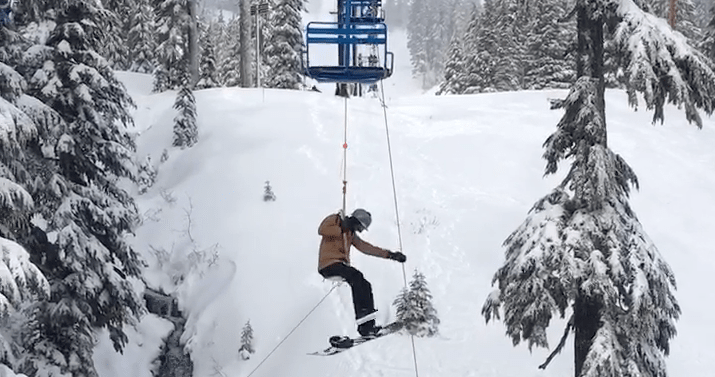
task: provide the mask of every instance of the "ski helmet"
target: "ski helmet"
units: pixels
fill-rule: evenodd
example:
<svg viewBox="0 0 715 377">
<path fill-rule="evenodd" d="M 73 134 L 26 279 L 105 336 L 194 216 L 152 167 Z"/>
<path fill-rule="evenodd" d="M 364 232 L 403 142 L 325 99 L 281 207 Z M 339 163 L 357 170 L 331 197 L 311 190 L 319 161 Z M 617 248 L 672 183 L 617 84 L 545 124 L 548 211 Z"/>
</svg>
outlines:
<svg viewBox="0 0 715 377">
<path fill-rule="evenodd" d="M 362 226 L 364 230 L 367 230 L 368 228 L 371 223 L 371 214 L 367 211 L 363 209 L 359 208 L 352 213 L 351 217 L 355 218 Z"/>
</svg>

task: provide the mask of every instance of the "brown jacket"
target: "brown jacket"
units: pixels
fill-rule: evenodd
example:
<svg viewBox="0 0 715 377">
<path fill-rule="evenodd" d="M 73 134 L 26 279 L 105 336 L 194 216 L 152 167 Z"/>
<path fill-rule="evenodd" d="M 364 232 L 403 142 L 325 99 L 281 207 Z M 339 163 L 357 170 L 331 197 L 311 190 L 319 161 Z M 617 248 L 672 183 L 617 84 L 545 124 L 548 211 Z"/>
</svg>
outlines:
<svg viewBox="0 0 715 377">
<path fill-rule="evenodd" d="M 359 238 L 354 232 L 350 231 L 343 233 L 340 224 L 341 220 L 338 214 L 332 214 L 325 218 L 319 227 L 318 234 L 322 236 L 319 252 L 319 264 L 318 271 L 332 264 L 339 262 L 350 264 L 350 245 L 354 245 L 358 250 L 366 254 L 384 258 L 388 258 L 388 250 L 377 247 Z M 346 238 L 348 247 L 346 251 L 345 244 Z"/>
</svg>

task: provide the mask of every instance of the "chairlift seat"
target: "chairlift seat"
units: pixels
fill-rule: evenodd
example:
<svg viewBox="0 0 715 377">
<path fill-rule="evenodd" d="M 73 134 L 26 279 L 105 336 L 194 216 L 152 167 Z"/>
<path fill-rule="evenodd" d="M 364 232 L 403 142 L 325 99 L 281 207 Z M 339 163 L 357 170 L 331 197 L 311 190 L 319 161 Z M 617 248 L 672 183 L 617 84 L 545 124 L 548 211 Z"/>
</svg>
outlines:
<svg viewBox="0 0 715 377">
<path fill-rule="evenodd" d="M 393 70 L 393 56 L 391 52 L 385 51 L 380 62 L 374 66 L 367 66 L 355 65 L 352 58 L 356 46 L 382 46 L 386 51 L 387 37 L 387 26 L 382 22 L 370 22 L 370 20 L 356 19 L 356 22 L 345 24 L 334 22 L 309 22 L 306 28 L 306 49 L 303 54 L 304 58 L 304 68 L 305 74 L 319 82 L 358 83 L 370 84 L 389 77 Z M 343 53 L 343 61 L 334 66 L 316 65 L 311 65 L 310 58 L 310 47 L 318 44 L 325 44 L 336 45 Z"/>
<path fill-rule="evenodd" d="M 306 68 L 306 74 L 312 78 L 319 82 L 354 83 L 371 84 L 391 76 L 391 70 L 381 67 L 352 67 L 330 66 L 314 66 Z"/>
</svg>

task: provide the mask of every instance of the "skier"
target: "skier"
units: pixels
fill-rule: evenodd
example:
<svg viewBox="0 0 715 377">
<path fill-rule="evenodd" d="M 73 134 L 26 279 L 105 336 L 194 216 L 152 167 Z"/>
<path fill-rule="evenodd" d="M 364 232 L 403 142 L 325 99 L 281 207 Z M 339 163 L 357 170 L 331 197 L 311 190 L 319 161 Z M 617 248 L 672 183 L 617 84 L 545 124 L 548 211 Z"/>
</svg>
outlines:
<svg viewBox="0 0 715 377">
<path fill-rule="evenodd" d="M 339 214 L 331 214 L 322 221 L 318 231 L 322 238 L 319 251 L 319 264 L 318 271 L 324 278 L 339 277 L 345 280 L 351 288 L 358 332 L 363 336 L 377 335 L 381 327 L 375 325 L 376 311 L 371 286 L 362 273 L 350 265 L 350 248 L 353 244 L 358 250 L 366 254 L 397 261 L 404 264 L 406 257 L 402 252 L 394 252 L 374 246 L 358 237 L 357 233 L 366 230 L 371 223 L 371 216 L 369 212 L 363 209 L 357 209 L 345 219 Z"/>
</svg>

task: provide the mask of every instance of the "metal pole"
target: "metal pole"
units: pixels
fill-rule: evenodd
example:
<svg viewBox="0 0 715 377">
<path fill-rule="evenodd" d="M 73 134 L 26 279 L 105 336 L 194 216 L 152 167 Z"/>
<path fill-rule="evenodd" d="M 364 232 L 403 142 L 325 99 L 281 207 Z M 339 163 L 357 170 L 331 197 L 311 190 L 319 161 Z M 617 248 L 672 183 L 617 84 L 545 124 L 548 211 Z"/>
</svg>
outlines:
<svg viewBox="0 0 715 377">
<path fill-rule="evenodd" d="M 260 59 L 260 20 L 258 8 L 257 4 L 256 15 L 256 71 L 256 87 L 259 88 L 261 87 L 260 78 L 261 74 Z"/>
</svg>

